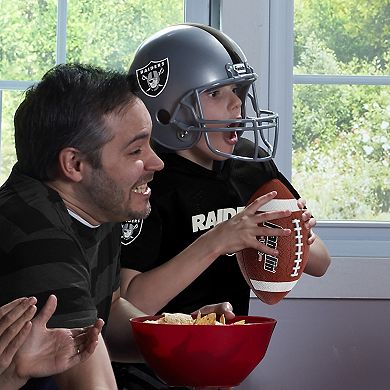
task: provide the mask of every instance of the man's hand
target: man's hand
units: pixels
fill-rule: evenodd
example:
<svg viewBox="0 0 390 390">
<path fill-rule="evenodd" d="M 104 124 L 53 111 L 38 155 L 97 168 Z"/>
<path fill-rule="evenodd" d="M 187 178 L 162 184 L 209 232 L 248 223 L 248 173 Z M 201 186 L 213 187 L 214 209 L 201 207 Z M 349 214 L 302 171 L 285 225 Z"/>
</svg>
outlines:
<svg viewBox="0 0 390 390">
<path fill-rule="evenodd" d="M 57 304 L 57 300 L 55 296 L 51 295 L 40 312 L 32 321 L 32 326 L 29 337 L 19 350 L 15 356 L 16 371 L 19 377 L 26 378 L 48 376 L 63 372 L 75 365 L 88 359 L 94 351 L 96 347 L 99 335 L 104 324 L 103 320 L 99 319 L 92 325 L 88 327 L 71 329 L 59 328 L 48 329 L 46 326 L 48 321 L 55 311 Z"/>
<path fill-rule="evenodd" d="M 16 353 L 26 339 L 31 329 L 31 321 L 36 311 L 36 298 L 33 297 L 29 298 L 19 298 L 1 307 L 0 308 L 0 375 L 9 367 Z"/>
</svg>

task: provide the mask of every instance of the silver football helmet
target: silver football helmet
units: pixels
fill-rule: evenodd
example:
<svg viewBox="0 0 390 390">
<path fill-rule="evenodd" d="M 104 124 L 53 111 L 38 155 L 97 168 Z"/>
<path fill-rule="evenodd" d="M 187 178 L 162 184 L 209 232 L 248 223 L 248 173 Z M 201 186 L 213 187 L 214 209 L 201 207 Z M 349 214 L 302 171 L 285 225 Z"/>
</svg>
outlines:
<svg viewBox="0 0 390 390">
<path fill-rule="evenodd" d="M 179 150 L 191 148 L 204 132 L 207 145 L 216 155 L 248 161 L 263 161 L 271 159 L 275 155 L 278 136 L 278 115 L 273 112 L 259 109 L 255 86 L 257 76 L 247 62 L 245 55 L 237 44 L 225 34 L 218 30 L 208 26 L 199 24 L 182 24 L 162 29 L 144 41 L 137 50 L 129 73 L 135 75 L 140 89 L 138 94 L 150 112 L 153 123 L 152 139 L 168 150 Z M 227 118 L 219 121 L 204 119 L 200 96 L 203 92 L 230 84 L 235 84 L 242 103 L 241 110 L 241 118 Z M 207 136 L 210 131 L 237 131 L 238 134 L 254 141 L 253 155 L 247 156 L 225 153 L 214 147 Z M 258 146 L 265 150 L 259 155 Z M 248 114 L 249 110 L 253 111 L 253 115 Z"/>
</svg>

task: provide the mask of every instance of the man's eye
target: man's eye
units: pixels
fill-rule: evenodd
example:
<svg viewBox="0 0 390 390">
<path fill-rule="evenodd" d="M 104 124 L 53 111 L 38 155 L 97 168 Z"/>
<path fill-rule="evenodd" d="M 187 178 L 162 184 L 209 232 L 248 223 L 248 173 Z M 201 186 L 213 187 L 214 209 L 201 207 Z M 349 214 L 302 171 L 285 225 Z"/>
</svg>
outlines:
<svg viewBox="0 0 390 390">
<path fill-rule="evenodd" d="M 214 97 L 216 97 L 218 95 L 218 91 L 211 91 L 210 93 L 209 91 L 209 96 Z"/>
<path fill-rule="evenodd" d="M 135 150 L 134 150 L 129 153 L 131 155 L 137 155 L 141 153 L 143 151 L 139 148 Z"/>
</svg>

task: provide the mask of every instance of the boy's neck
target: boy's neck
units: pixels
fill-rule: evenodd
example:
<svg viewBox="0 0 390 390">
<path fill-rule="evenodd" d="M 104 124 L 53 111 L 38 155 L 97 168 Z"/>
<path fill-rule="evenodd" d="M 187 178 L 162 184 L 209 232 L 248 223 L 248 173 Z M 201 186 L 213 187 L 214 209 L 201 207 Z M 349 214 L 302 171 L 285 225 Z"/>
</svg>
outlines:
<svg viewBox="0 0 390 390">
<path fill-rule="evenodd" d="M 196 153 L 194 149 L 192 148 L 193 149 L 188 149 L 176 151 L 176 153 L 182 157 L 191 161 L 209 170 L 212 170 L 214 161 L 206 156 L 199 154 L 201 153 Z"/>
</svg>

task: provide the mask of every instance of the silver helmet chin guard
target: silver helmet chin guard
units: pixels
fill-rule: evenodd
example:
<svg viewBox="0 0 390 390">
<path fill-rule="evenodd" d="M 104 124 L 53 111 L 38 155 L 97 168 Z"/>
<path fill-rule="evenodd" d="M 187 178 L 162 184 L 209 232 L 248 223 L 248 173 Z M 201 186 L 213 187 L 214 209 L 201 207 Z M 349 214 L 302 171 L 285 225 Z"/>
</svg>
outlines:
<svg viewBox="0 0 390 390">
<path fill-rule="evenodd" d="M 275 156 L 278 137 L 278 115 L 271 111 L 259 109 L 255 85 L 257 76 L 248 64 L 244 54 L 237 44 L 222 32 L 208 26 L 197 24 L 181 24 L 161 30 L 143 42 L 137 50 L 129 72 L 135 75 L 140 89 L 138 94 L 150 112 L 153 123 L 152 139 L 160 145 L 169 150 L 181 150 L 190 148 L 198 142 L 203 132 L 210 150 L 217 155 L 245 161 L 267 161 Z M 234 83 L 241 102 L 241 118 L 225 118 L 221 120 L 208 120 L 204 118 L 200 97 L 203 92 L 217 89 Z M 228 132 L 236 131 L 239 135 L 251 139 L 254 143 L 253 154 L 244 156 L 222 152 L 212 145 L 208 132 Z M 259 153 L 259 146 L 263 151 Z M 246 113 L 250 110 L 251 114 Z"/>
</svg>

